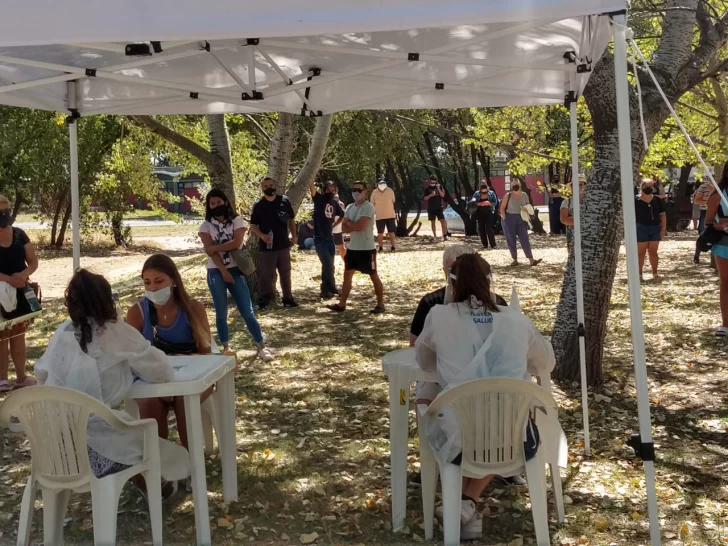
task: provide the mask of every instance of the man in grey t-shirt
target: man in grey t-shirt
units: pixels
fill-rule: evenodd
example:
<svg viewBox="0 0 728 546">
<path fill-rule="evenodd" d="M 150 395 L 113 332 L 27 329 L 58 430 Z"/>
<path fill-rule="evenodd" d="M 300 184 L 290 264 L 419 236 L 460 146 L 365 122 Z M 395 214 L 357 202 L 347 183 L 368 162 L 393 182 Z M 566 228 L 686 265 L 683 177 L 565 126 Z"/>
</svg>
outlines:
<svg viewBox="0 0 728 546">
<path fill-rule="evenodd" d="M 371 314 L 380 314 L 385 311 L 383 300 L 383 287 L 376 270 L 376 249 L 373 228 L 375 220 L 375 208 L 367 199 L 367 190 L 363 183 L 357 181 L 352 188 L 352 196 L 355 202 L 347 207 L 342 224 L 342 232 L 350 234 L 350 241 L 344 261 L 345 265 L 344 280 L 339 303 L 327 307 L 334 312 L 343 312 L 346 308 L 346 303 L 352 287 L 353 276 L 356 271 L 369 275 L 373 283 L 377 300 L 377 306 L 371 310 Z"/>
</svg>

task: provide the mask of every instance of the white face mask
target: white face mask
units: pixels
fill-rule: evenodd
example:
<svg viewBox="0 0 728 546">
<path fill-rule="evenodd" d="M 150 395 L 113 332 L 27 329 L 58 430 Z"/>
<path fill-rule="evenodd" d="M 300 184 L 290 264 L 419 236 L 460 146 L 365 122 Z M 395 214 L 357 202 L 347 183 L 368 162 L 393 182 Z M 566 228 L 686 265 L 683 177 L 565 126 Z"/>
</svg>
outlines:
<svg viewBox="0 0 728 546">
<path fill-rule="evenodd" d="M 163 306 L 168 303 L 171 297 L 172 293 L 172 289 L 171 285 L 156 291 L 145 291 L 144 296 L 155 305 Z"/>
<path fill-rule="evenodd" d="M 378 186 L 378 187 L 380 191 L 384 191 L 387 187 L 387 184 L 383 183 L 380 183 Z"/>
</svg>

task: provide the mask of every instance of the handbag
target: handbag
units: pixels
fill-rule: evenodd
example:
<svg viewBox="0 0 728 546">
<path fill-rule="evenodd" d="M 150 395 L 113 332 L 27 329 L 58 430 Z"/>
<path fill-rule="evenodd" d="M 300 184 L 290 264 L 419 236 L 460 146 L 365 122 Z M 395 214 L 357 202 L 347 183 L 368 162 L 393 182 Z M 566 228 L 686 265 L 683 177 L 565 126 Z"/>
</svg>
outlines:
<svg viewBox="0 0 728 546">
<path fill-rule="evenodd" d="M 723 237 L 728 237 L 726 232 L 714 229 L 712 226 L 707 226 L 697 240 L 697 248 L 702 252 L 707 252 L 711 250 L 713 246 L 719 243 Z"/>
<path fill-rule="evenodd" d="M 257 270 L 248 250 L 246 249 L 238 249 L 231 252 L 232 257 L 236 265 L 243 275 L 248 276 L 252 274 Z"/>
<path fill-rule="evenodd" d="M 22 317 L 42 310 L 41 302 L 42 294 L 40 287 L 38 283 L 30 283 L 22 288 L 17 288 L 17 297 L 16 295 L 17 306 L 13 311 L 7 312 L 0 308 L 0 316 L 6 320 L 10 320 Z"/>
<path fill-rule="evenodd" d="M 153 335 L 152 346 L 153 346 L 168 355 L 188 355 L 197 353 L 197 345 L 196 341 L 180 343 L 174 343 L 168 342 L 160 338 L 157 331 L 158 317 L 156 307 L 149 301 L 149 319 L 153 329 Z"/>
</svg>

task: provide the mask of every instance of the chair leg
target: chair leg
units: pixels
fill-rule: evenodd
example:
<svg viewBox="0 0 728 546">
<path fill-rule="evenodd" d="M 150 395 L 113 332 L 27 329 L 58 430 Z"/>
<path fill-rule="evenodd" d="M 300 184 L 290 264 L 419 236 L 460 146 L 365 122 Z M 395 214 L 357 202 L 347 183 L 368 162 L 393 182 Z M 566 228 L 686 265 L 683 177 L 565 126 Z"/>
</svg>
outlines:
<svg viewBox="0 0 728 546">
<path fill-rule="evenodd" d="M 423 435 L 420 435 L 420 466 L 422 497 L 424 521 L 425 540 L 432 541 L 434 534 L 434 508 L 437 485 L 438 471 L 438 466 L 427 440 Z"/>
<path fill-rule="evenodd" d="M 208 410 L 209 408 L 203 403 L 202 414 L 202 423 L 204 438 L 204 447 L 206 455 L 212 454 L 214 450 L 213 429 L 212 418 Z"/>
<path fill-rule="evenodd" d="M 44 537 L 44 544 L 53 545 L 59 545 L 63 544 L 63 528 L 65 513 L 70 495 L 70 490 L 60 490 L 42 489 L 43 507 Z"/>
<path fill-rule="evenodd" d="M 118 504 L 120 494 L 124 484 L 116 481 L 113 475 L 99 480 L 92 478 L 91 483 L 92 509 L 92 514 L 94 537 L 94 544 L 97 546 L 113 546 L 116 542 L 116 535 Z"/>
<path fill-rule="evenodd" d="M 444 546 L 459 546 L 460 542 L 460 531 L 461 527 L 460 522 L 462 487 L 462 476 L 461 467 L 451 464 L 447 464 L 440 467 L 443 508 Z"/>
<path fill-rule="evenodd" d="M 26 546 L 29 544 L 34 512 L 34 507 L 38 489 L 32 474 L 29 478 L 23 494 L 18 530 L 17 541 L 17 546 Z"/>
<path fill-rule="evenodd" d="M 530 460 L 526 462 L 526 472 L 532 509 L 532 514 L 537 542 L 537 546 L 550 546 L 550 542 L 546 496 L 545 462 L 540 449 L 535 456 Z"/>
<path fill-rule="evenodd" d="M 150 522 L 152 533 L 153 546 L 161 546 L 163 539 L 163 515 L 162 511 L 161 476 L 161 470 L 157 464 L 155 467 L 143 473 L 147 489 L 147 494 L 150 517 Z"/>
<path fill-rule="evenodd" d="M 550 464 L 550 470 L 553 492 L 555 507 L 556 505 L 557 519 L 558 523 L 561 524 L 565 521 L 565 511 L 562 486 L 562 483 L 560 471 L 558 464 Z"/>
</svg>

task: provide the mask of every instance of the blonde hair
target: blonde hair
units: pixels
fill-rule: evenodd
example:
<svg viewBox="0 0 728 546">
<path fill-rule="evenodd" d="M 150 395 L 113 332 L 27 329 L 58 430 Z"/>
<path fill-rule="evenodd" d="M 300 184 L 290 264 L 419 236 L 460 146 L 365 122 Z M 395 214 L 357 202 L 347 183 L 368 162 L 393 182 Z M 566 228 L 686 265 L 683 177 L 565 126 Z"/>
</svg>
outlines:
<svg viewBox="0 0 728 546">
<path fill-rule="evenodd" d="M 8 207 L 8 208 L 10 207 L 10 203 L 9 199 L 5 196 L 1 194 L 0 195 L 0 203 L 5 203 Z"/>
<path fill-rule="evenodd" d="M 443 255 L 443 269 L 447 269 L 446 268 L 449 263 L 450 267 L 460 256 L 468 254 L 475 254 L 475 250 L 469 245 L 463 244 L 460 244 L 447 247 Z"/>
</svg>

